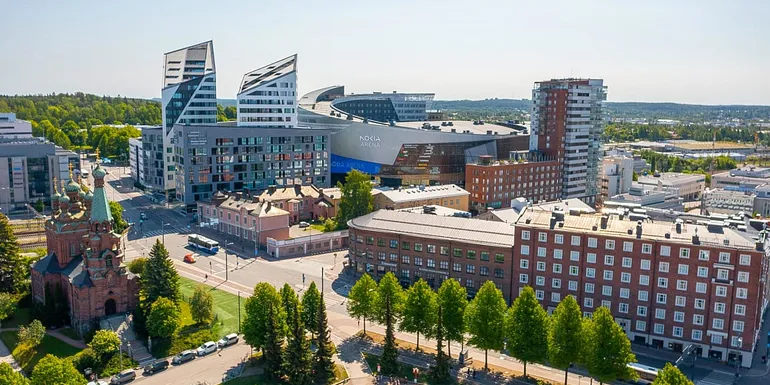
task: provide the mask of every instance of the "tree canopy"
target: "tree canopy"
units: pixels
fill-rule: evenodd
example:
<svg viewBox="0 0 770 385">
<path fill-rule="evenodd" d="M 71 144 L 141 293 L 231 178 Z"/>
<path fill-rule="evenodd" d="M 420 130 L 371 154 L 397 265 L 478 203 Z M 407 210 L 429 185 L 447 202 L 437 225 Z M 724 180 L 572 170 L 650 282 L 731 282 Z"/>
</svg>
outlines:
<svg viewBox="0 0 770 385">
<path fill-rule="evenodd" d="M 48 354 L 37 363 L 32 372 L 30 380 L 31 385 L 48 385 L 52 384 L 63 385 L 86 385 L 88 380 L 76 369 L 71 360 L 67 359 L 63 359 L 50 354 Z"/>
<path fill-rule="evenodd" d="M 123 215 L 123 208 L 121 204 L 117 202 L 113 201 L 108 201 L 110 211 L 114 221 L 114 225 L 113 229 L 116 233 L 120 234 L 128 227 L 128 223 L 123 218 L 122 213 Z"/>
<path fill-rule="evenodd" d="M 550 364 L 557 368 L 565 370 L 565 385 L 566 385 L 569 367 L 572 363 L 580 361 L 583 344 L 583 321 L 581 311 L 577 302 L 573 296 L 569 295 L 562 299 L 554 311 L 551 318 L 548 337 L 548 356 Z"/>
<path fill-rule="evenodd" d="M 507 307 L 501 291 L 491 281 L 487 281 L 482 286 L 468 306 L 466 310 L 466 319 L 468 332 L 471 336 L 468 342 L 469 344 L 485 351 L 485 369 L 488 369 L 488 365 L 487 358 L 489 350 L 502 350 L 504 341 L 504 324 Z"/>
<path fill-rule="evenodd" d="M 286 327 L 286 314 L 281 303 L 281 298 L 277 290 L 270 283 L 262 282 L 255 286 L 252 296 L 247 299 L 245 305 L 245 312 L 242 324 L 242 329 L 245 341 L 255 349 L 261 349 L 265 346 L 267 333 L 268 328 L 272 327 L 270 321 L 270 313 L 272 312 L 275 319 L 275 325 L 278 325 L 278 329 L 279 337 L 283 336 L 283 331 Z"/>
<path fill-rule="evenodd" d="M 302 296 L 302 320 L 306 328 L 311 334 L 315 335 L 318 325 L 319 317 L 318 313 L 319 309 L 319 303 L 322 299 L 321 294 L 318 290 L 314 280 Z"/>
<path fill-rule="evenodd" d="M 371 179 L 369 175 L 354 169 L 347 173 L 344 184 L 338 182 L 338 186 L 341 191 L 341 196 L 336 218 L 335 219 L 339 228 L 347 228 L 347 222 L 351 219 L 370 213 L 373 209 L 373 197 L 371 193 L 372 189 Z"/>
<path fill-rule="evenodd" d="M 147 312 L 150 306 L 160 297 L 166 298 L 176 304 L 180 301 L 179 276 L 174 265 L 170 258 L 167 250 L 160 240 L 156 240 L 156 242 L 153 246 L 146 264 L 143 275 L 141 277 L 141 289 L 140 296 L 141 304 Z"/>
<path fill-rule="evenodd" d="M 430 336 L 432 333 L 437 321 L 437 307 L 438 309 L 437 295 L 421 277 L 417 282 L 410 286 L 406 293 L 402 314 L 400 329 L 404 331 L 417 334 L 417 348 L 419 351 L 420 333 Z"/>
<path fill-rule="evenodd" d="M 581 362 L 588 370 L 590 375 L 603 383 L 613 381 L 617 379 L 625 380 L 634 378 L 636 373 L 626 365 L 637 360 L 631 350 L 630 342 L 622 328 L 617 324 L 609 310 L 605 307 L 599 307 L 593 314 L 592 319 L 586 320 L 583 326 L 585 339 Z"/>
<path fill-rule="evenodd" d="M 442 310 L 442 323 L 444 330 L 444 336 L 448 342 L 447 346 L 451 357 L 451 341 L 463 341 L 466 329 L 465 314 L 468 303 L 467 290 L 457 280 L 451 279 L 447 279 L 441 285 L 438 291 L 438 303 Z"/>
<path fill-rule="evenodd" d="M 190 309 L 193 320 L 198 324 L 210 324 L 214 317 L 213 306 L 213 297 L 208 288 L 208 287 L 202 285 L 198 285 L 190 299 Z"/>
<path fill-rule="evenodd" d="M 29 385 L 29 380 L 20 372 L 15 371 L 8 362 L 0 362 L 0 384 L 25 385 Z"/>
<path fill-rule="evenodd" d="M 19 244 L 8 219 L 4 214 L 0 213 L 0 292 L 19 293 L 23 292 L 27 286 L 28 278 L 20 252 Z"/>
<path fill-rule="evenodd" d="M 352 317 L 359 319 L 363 318 L 363 326 L 364 334 L 366 331 L 366 320 L 375 318 L 377 297 L 377 283 L 366 273 L 359 278 L 349 291 L 347 305 L 348 314 Z"/>
<path fill-rule="evenodd" d="M 170 300 L 164 297 L 159 297 L 152 305 L 147 320 L 146 325 L 147 329 L 151 336 L 156 337 L 167 337 L 171 336 L 179 325 L 180 314 L 176 304 Z"/>
<path fill-rule="evenodd" d="M 693 385 L 693 382 L 689 380 L 685 374 L 680 371 L 680 369 L 673 365 L 669 362 L 667 362 L 654 381 L 652 385 Z"/>
<path fill-rule="evenodd" d="M 98 330 L 88 345 L 101 360 L 105 362 L 116 353 L 118 353 L 121 343 L 119 336 L 113 330 Z"/>
<path fill-rule="evenodd" d="M 537 300 L 534 290 L 529 286 L 525 286 L 507 313 L 505 325 L 505 334 L 507 338 L 507 347 L 510 354 L 524 364 L 524 376 L 527 377 L 527 362 L 545 362 L 548 352 L 548 315 Z"/>
</svg>

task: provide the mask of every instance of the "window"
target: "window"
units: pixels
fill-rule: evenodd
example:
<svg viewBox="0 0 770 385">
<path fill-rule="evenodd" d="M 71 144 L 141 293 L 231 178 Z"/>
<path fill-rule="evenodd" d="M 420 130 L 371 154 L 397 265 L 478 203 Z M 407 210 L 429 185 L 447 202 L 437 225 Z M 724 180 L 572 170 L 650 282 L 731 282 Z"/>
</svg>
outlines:
<svg viewBox="0 0 770 385">
<path fill-rule="evenodd" d="M 505 259 L 503 254 L 501 253 L 496 253 L 495 256 L 495 263 L 504 263 L 504 261 Z"/>
<path fill-rule="evenodd" d="M 611 281 L 613 278 L 613 271 L 609 270 L 604 270 L 603 275 L 603 279 L 609 281 Z"/>
<path fill-rule="evenodd" d="M 724 314 L 725 312 L 725 303 L 717 302 L 714 305 L 714 311 L 715 313 Z"/>
<path fill-rule="evenodd" d="M 709 250 L 699 250 L 698 258 L 699 260 L 708 261 L 709 259 L 710 254 Z"/>
<path fill-rule="evenodd" d="M 440 261 L 440 263 L 439 265 L 441 270 L 448 270 L 448 261 Z"/>
<path fill-rule="evenodd" d="M 706 293 L 707 289 L 707 287 L 706 283 L 701 282 L 697 282 L 696 285 L 696 292 L 699 293 Z"/>
<path fill-rule="evenodd" d="M 731 346 L 736 347 L 740 347 L 742 346 L 742 342 L 739 338 L 738 336 L 733 336 L 731 339 Z"/>
<path fill-rule="evenodd" d="M 474 288 L 475 286 L 474 281 L 471 279 L 466 279 L 466 285 L 464 285 L 468 288 Z"/>
<path fill-rule="evenodd" d="M 564 240 L 564 236 L 561 234 L 555 234 L 554 239 L 555 244 L 563 244 Z"/>
<path fill-rule="evenodd" d="M 700 341 L 702 338 L 702 331 L 698 330 L 692 330 L 691 335 L 691 339 L 696 341 Z"/>
<path fill-rule="evenodd" d="M 462 269 L 462 265 L 459 263 L 453 263 L 453 271 L 458 272 L 460 272 Z"/>
<path fill-rule="evenodd" d="M 523 259 L 521 260 L 520 261 L 520 268 L 523 269 L 528 269 L 528 260 L 524 259 Z"/>
<path fill-rule="evenodd" d="M 585 260 L 589 263 L 596 263 L 596 254 L 594 253 L 588 253 L 587 256 L 587 260 Z"/>
<path fill-rule="evenodd" d="M 378 252 L 378 259 L 382 261 L 385 261 L 386 259 L 386 253 L 384 252 Z"/>
<path fill-rule="evenodd" d="M 666 304 L 667 300 L 667 294 L 663 293 L 658 293 L 656 297 L 656 302 L 659 304 Z"/>
<path fill-rule="evenodd" d="M 678 267 L 678 274 L 681 275 L 688 275 L 689 269 L 689 265 L 683 264 L 679 264 Z"/>
<path fill-rule="evenodd" d="M 622 260 L 622 267 L 627 268 L 631 268 L 632 266 L 632 259 L 628 257 L 624 257 Z"/>
<path fill-rule="evenodd" d="M 660 249 L 660 255 L 663 256 L 670 256 L 671 251 L 671 247 L 669 246 L 662 245 Z"/>
<path fill-rule="evenodd" d="M 618 311 L 621 313 L 627 314 L 629 310 L 629 307 L 627 303 L 619 303 L 618 307 Z"/>
<path fill-rule="evenodd" d="M 690 252 L 689 248 L 680 248 L 680 258 L 689 258 Z"/>
<path fill-rule="evenodd" d="M 652 245 L 650 244 L 642 244 L 642 253 L 645 254 L 651 254 L 652 252 Z"/>
<path fill-rule="evenodd" d="M 545 284 L 545 277 L 541 276 L 536 276 L 536 285 L 540 286 L 544 286 Z"/>
<path fill-rule="evenodd" d="M 667 288 L 668 281 L 667 278 L 660 277 L 659 279 L 658 277 L 658 287 L 663 288 Z"/>
<path fill-rule="evenodd" d="M 640 268 L 641 270 L 645 270 L 649 271 L 651 268 L 651 261 L 649 260 L 643 259 L 642 261 L 641 259 Z"/>
<path fill-rule="evenodd" d="M 539 242 L 547 242 L 547 234 L 543 232 L 539 232 L 538 234 L 538 238 Z"/>
<path fill-rule="evenodd" d="M 633 252 L 633 242 L 624 241 L 623 244 L 623 251 L 626 252 Z"/>
<path fill-rule="evenodd" d="M 544 298 L 544 291 L 540 290 L 536 290 L 535 292 L 536 294 L 536 298 L 539 300 L 543 300 Z"/>
<path fill-rule="evenodd" d="M 695 299 L 694 304 L 694 308 L 700 310 L 704 310 L 705 308 L 705 300 L 703 299 Z"/>
<path fill-rule="evenodd" d="M 401 275 L 404 278 L 409 278 L 410 272 L 409 270 L 402 270 Z"/>
<path fill-rule="evenodd" d="M 739 271 L 737 275 L 737 280 L 738 282 L 747 283 L 749 282 L 749 273 L 747 272 Z"/>
<path fill-rule="evenodd" d="M 743 332 L 744 330 L 744 323 L 745 322 L 736 320 L 734 321 L 733 322 L 733 331 L 738 332 Z"/>
<path fill-rule="evenodd" d="M 427 247 L 427 252 L 433 254 L 435 254 L 436 250 L 436 246 L 434 245 L 428 244 Z M 442 253 L 442 255 L 446 255 L 444 254 Z M 442 249 L 443 251 L 443 248 Z"/>
<path fill-rule="evenodd" d="M 724 328 L 724 320 L 719 318 L 714 318 L 712 324 L 712 328 L 716 329 L 721 330 Z"/>
<path fill-rule="evenodd" d="M 614 250 L 615 246 L 615 241 L 613 240 L 606 240 L 605 243 L 605 249 L 608 250 Z"/>
<path fill-rule="evenodd" d="M 524 230 L 521 232 L 521 236 L 522 240 L 530 240 L 530 231 L 526 230 Z"/>
<path fill-rule="evenodd" d="M 404 241 L 402 241 L 401 249 L 404 250 L 410 250 L 410 242 Z"/>
<path fill-rule="evenodd" d="M 604 262 L 605 265 L 612 266 L 614 263 L 614 256 L 610 255 L 605 255 Z"/>
<path fill-rule="evenodd" d="M 410 259 L 409 256 L 405 255 L 402 255 L 402 261 L 400 261 L 404 264 L 409 264 Z"/>
<path fill-rule="evenodd" d="M 639 331 L 645 331 L 646 329 L 646 321 L 636 321 L 636 330 Z"/>
<path fill-rule="evenodd" d="M 580 259 L 580 255 L 578 251 L 570 251 L 570 261 L 579 261 Z"/>
<path fill-rule="evenodd" d="M 435 260 L 431 259 L 427 259 L 427 261 L 426 266 L 430 268 L 435 268 Z"/>
<path fill-rule="evenodd" d="M 658 308 L 660 309 L 655 309 L 655 318 L 658 319 L 665 319 L 666 315 L 666 311 L 667 310 L 663 309 Z"/>
<path fill-rule="evenodd" d="M 521 255 L 529 255 L 530 253 L 530 247 L 527 245 L 521 245 L 520 251 Z"/>
<path fill-rule="evenodd" d="M 597 248 L 598 246 L 598 242 L 596 238 L 588 238 L 588 247 L 591 248 Z"/>
<path fill-rule="evenodd" d="M 456 257 L 462 257 L 462 249 L 458 248 L 454 248 L 453 251 L 453 256 Z"/>
<path fill-rule="evenodd" d="M 553 278 L 552 281 L 552 287 L 555 288 L 561 288 L 561 280 L 556 278 Z"/>
<path fill-rule="evenodd" d="M 747 289 L 745 288 L 737 288 L 736 291 L 736 297 L 740 299 L 746 299 L 747 297 Z"/>
<path fill-rule="evenodd" d="M 440 249 L 440 255 L 447 256 L 449 255 L 449 247 L 443 246 L 441 246 Z M 428 252 L 432 252 L 430 250 L 430 246 L 432 245 L 428 245 Z M 435 246 L 434 248 L 434 253 L 435 251 Z"/>
<path fill-rule="evenodd" d="M 571 236 L 571 245 L 574 246 L 580 246 L 580 240 L 581 240 L 580 236 L 573 236 L 575 235 Z"/>
<path fill-rule="evenodd" d="M 538 247 L 537 252 L 537 256 L 540 257 L 546 257 L 547 253 L 547 249 L 544 247 Z"/>
<path fill-rule="evenodd" d="M 717 286 L 716 289 L 716 296 L 721 297 L 726 297 L 727 293 L 727 287 L 723 286 Z"/>
<path fill-rule="evenodd" d="M 602 295 L 607 296 L 612 296 L 612 286 L 604 285 L 602 287 Z"/>
<path fill-rule="evenodd" d="M 647 314 L 647 307 L 645 306 L 637 306 L 637 315 L 640 316 L 646 316 Z"/>
<path fill-rule="evenodd" d="M 374 243 L 374 237 L 368 236 L 366 238 L 366 244 L 369 245 L 373 245 Z"/>
<path fill-rule="evenodd" d="M 553 273 L 559 274 L 562 273 L 562 265 L 560 264 L 553 264 L 553 265 L 552 269 Z"/>
<path fill-rule="evenodd" d="M 673 317 L 675 322 L 680 322 L 678 323 L 684 322 L 685 314 L 684 312 L 676 311 L 674 313 L 674 317 Z"/>
<path fill-rule="evenodd" d="M 466 253 L 466 258 L 469 259 L 476 259 L 476 251 L 474 250 L 467 250 Z"/>
<path fill-rule="evenodd" d="M 562 259 L 563 257 L 563 250 L 561 249 L 554 249 L 553 252 L 553 258 L 556 259 Z"/>
<path fill-rule="evenodd" d="M 591 298 L 584 298 L 584 307 L 588 308 L 592 308 L 593 306 L 593 299 Z"/>
<path fill-rule="evenodd" d="M 747 266 L 751 265 L 751 256 L 749 255 L 741 254 L 739 258 L 739 264 L 742 265 Z"/>
<path fill-rule="evenodd" d="M 578 282 L 576 281 L 569 281 L 568 284 L 568 289 L 571 291 L 576 291 L 578 286 Z"/>
<path fill-rule="evenodd" d="M 611 309 L 612 305 L 610 301 L 606 300 L 602 300 L 600 305 L 608 309 Z"/>
<path fill-rule="evenodd" d="M 414 265 L 417 266 L 421 266 L 423 265 L 422 258 L 420 257 L 414 257 Z"/>
<path fill-rule="evenodd" d="M 466 267 L 466 273 L 469 274 L 475 274 L 475 265 L 471 264 L 467 264 Z"/>
<path fill-rule="evenodd" d="M 649 284 L 649 276 L 647 275 L 640 275 L 639 278 L 639 284 L 644 286 L 648 286 Z"/>
<path fill-rule="evenodd" d="M 686 291 L 687 289 L 687 285 L 688 281 L 684 280 L 677 280 L 677 284 L 676 286 L 677 290 L 682 291 Z"/>
<path fill-rule="evenodd" d="M 504 278 L 504 270 L 501 268 L 495 268 L 494 273 L 496 278 Z"/>
<path fill-rule="evenodd" d="M 673 328 L 673 336 L 676 337 L 682 337 L 683 335 L 683 328 L 681 327 L 676 326 L 674 327 Z"/>
<path fill-rule="evenodd" d="M 669 263 L 667 262 L 660 262 L 659 265 L 659 272 L 663 272 L 665 273 L 669 272 Z"/>
<path fill-rule="evenodd" d="M 536 270 L 539 271 L 544 271 L 546 270 L 546 266 L 545 262 L 539 261 L 536 264 Z"/>
<path fill-rule="evenodd" d="M 588 293 L 594 293 L 594 289 L 595 285 L 592 283 L 586 283 L 585 286 L 585 292 Z"/>
<path fill-rule="evenodd" d="M 551 295 L 551 301 L 554 302 L 559 302 L 561 298 L 560 297 L 560 293 L 556 292 L 552 292 Z"/>
<path fill-rule="evenodd" d="M 519 277 L 519 282 L 522 283 L 528 283 L 528 275 L 526 274 L 520 274 Z"/>
<path fill-rule="evenodd" d="M 390 240 L 390 248 L 394 249 L 398 248 L 398 240 Z"/>
<path fill-rule="evenodd" d="M 570 266 L 569 269 L 569 275 L 574 276 L 578 276 L 579 274 L 579 270 L 578 266 Z"/>
<path fill-rule="evenodd" d="M 631 281 L 631 274 L 627 272 L 622 272 L 620 278 L 621 282 L 626 283 L 630 283 Z"/>
<path fill-rule="evenodd" d="M 746 310 L 746 306 L 744 305 L 736 304 L 734 310 L 734 314 L 737 315 L 741 315 L 741 316 L 745 315 Z"/>
<path fill-rule="evenodd" d="M 389 258 L 390 262 L 395 263 L 398 261 L 398 254 L 394 253 L 390 253 Z"/>
<path fill-rule="evenodd" d="M 698 267 L 697 270 L 697 276 L 700 277 L 708 277 L 708 268 L 706 267 Z"/>
<path fill-rule="evenodd" d="M 657 334 L 663 334 L 664 332 L 664 324 L 657 323 L 655 324 L 654 325 L 654 333 Z"/>
<path fill-rule="evenodd" d="M 676 296 L 675 299 L 675 305 L 678 307 L 685 307 L 686 305 L 686 297 L 682 296 Z"/>
<path fill-rule="evenodd" d="M 480 260 L 483 261 L 489 261 L 490 259 L 490 253 L 486 251 L 481 251 L 480 254 Z"/>
<path fill-rule="evenodd" d="M 414 251 L 421 252 L 423 251 L 422 243 L 414 243 L 413 248 Z"/>
<path fill-rule="evenodd" d="M 630 289 L 626 288 L 621 288 L 620 291 L 620 297 L 623 298 L 630 298 Z"/>
<path fill-rule="evenodd" d="M 714 344 L 721 344 L 722 342 L 723 336 L 719 334 L 712 334 L 711 337 L 711 343 Z"/>
<path fill-rule="evenodd" d="M 643 290 L 642 291 L 638 291 L 638 296 L 637 296 L 639 301 L 648 301 L 648 292 Z"/>
<path fill-rule="evenodd" d="M 586 277 L 591 278 L 595 278 L 595 269 L 591 268 L 587 268 L 586 271 Z"/>
<path fill-rule="evenodd" d="M 693 324 L 696 325 L 703 325 L 704 321 L 704 316 L 700 314 L 694 314 L 693 317 Z"/>
<path fill-rule="evenodd" d="M 730 253 L 726 252 L 720 252 L 719 257 L 719 262 L 729 264 L 730 262 Z"/>
</svg>

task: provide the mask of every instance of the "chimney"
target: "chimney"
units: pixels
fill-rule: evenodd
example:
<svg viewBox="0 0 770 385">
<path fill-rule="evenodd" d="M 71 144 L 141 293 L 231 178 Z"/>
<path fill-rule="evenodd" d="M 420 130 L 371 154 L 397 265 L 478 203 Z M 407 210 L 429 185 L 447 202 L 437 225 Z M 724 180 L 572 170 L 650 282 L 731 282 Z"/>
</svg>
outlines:
<svg viewBox="0 0 770 385">
<path fill-rule="evenodd" d="M 236 195 L 236 200 L 240 200 L 243 196 L 243 193 L 241 192 L 237 192 Z"/>
<path fill-rule="evenodd" d="M 272 195 L 273 194 L 275 193 L 276 189 L 276 185 L 270 185 L 268 188 L 268 193 Z"/>
<path fill-rule="evenodd" d="M 610 218 L 606 215 L 603 215 L 601 218 L 601 229 L 607 229 L 608 223 L 608 219 Z"/>
<path fill-rule="evenodd" d="M 699 238 L 697 228 L 696 226 L 694 233 L 692 237 L 692 243 L 697 245 L 698 243 L 699 245 Z"/>
<path fill-rule="evenodd" d="M 557 222 L 557 217 L 554 215 L 552 215 L 550 219 L 550 228 L 553 229 L 554 229 Z"/>
<path fill-rule="evenodd" d="M 272 207 L 272 205 L 270 201 L 267 201 L 267 206 L 265 210 L 265 212 L 269 212 Z"/>
<path fill-rule="evenodd" d="M 636 238 L 639 239 L 641 238 L 642 234 L 642 221 L 638 221 L 637 223 L 636 230 Z"/>
<path fill-rule="evenodd" d="M 259 201 L 259 197 L 257 196 L 253 196 L 252 198 L 251 196 L 252 202 L 253 203 L 258 203 Z"/>
<path fill-rule="evenodd" d="M 676 229 L 676 233 L 681 234 L 682 232 L 682 224 L 681 220 L 677 220 L 675 225 Z"/>
</svg>

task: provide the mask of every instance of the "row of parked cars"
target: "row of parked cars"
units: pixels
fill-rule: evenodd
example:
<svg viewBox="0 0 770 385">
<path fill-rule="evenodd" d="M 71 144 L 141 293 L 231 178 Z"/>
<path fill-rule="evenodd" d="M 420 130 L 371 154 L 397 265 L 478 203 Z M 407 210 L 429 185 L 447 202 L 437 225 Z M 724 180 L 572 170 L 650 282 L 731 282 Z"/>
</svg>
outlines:
<svg viewBox="0 0 770 385">
<path fill-rule="evenodd" d="M 178 354 L 172 358 L 170 363 L 168 359 L 160 359 L 153 362 L 143 368 L 143 375 L 148 376 L 164 370 L 168 368 L 169 364 L 179 365 L 194 360 L 196 357 L 203 356 L 213 353 L 220 349 L 239 343 L 239 338 L 237 334 L 233 333 L 224 337 L 217 342 L 211 341 L 206 342 L 195 350 L 186 350 Z M 127 369 L 117 374 L 111 379 L 110 384 L 114 385 L 123 384 L 133 381 L 137 375 L 133 369 Z M 97 382 L 88 384 L 100 385 L 106 384 L 102 382 Z"/>
</svg>

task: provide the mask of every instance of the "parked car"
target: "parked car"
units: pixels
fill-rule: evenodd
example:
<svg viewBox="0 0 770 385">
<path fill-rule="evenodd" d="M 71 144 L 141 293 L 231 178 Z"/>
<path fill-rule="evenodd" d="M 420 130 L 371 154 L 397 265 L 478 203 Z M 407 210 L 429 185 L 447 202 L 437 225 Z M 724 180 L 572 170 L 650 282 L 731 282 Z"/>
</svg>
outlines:
<svg viewBox="0 0 770 385">
<path fill-rule="evenodd" d="M 310 227 L 310 224 L 307 222 L 306 222 L 303 221 L 299 223 L 299 228 L 305 228 Z"/>
<path fill-rule="evenodd" d="M 150 375 L 168 368 L 169 364 L 168 360 L 163 359 L 161 360 L 157 360 L 150 364 L 144 367 L 143 375 Z"/>
<path fill-rule="evenodd" d="M 115 375 L 112 379 L 110 383 L 111 385 L 124 384 L 132 381 L 136 378 L 136 374 L 133 369 L 126 369 Z"/>
<path fill-rule="evenodd" d="M 236 333 L 232 333 L 225 336 L 221 339 L 219 340 L 217 344 L 219 348 L 222 348 L 238 343 L 239 339 L 238 335 Z"/>
<path fill-rule="evenodd" d="M 178 354 L 172 359 L 172 363 L 178 365 L 192 360 L 195 359 L 196 355 L 196 351 L 192 350 L 186 350 Z"/>
<path fill-rule="evenodd" d="M 197 352 L 198 356 L 202 356 L 215 352 L 217 349 L 217 345 L 216 343 L 212 341 L 208 341 L 201 345 L 197 350 Z"/>
</svg>

